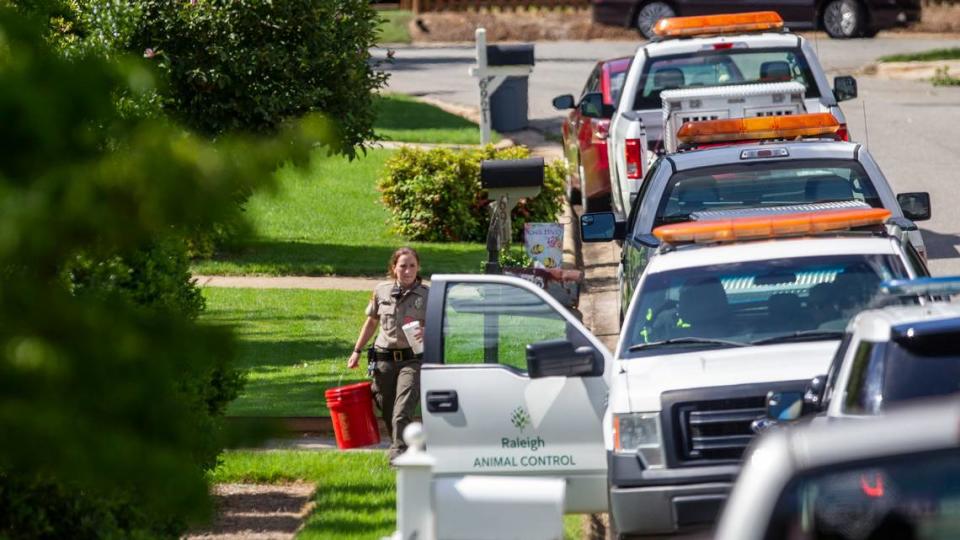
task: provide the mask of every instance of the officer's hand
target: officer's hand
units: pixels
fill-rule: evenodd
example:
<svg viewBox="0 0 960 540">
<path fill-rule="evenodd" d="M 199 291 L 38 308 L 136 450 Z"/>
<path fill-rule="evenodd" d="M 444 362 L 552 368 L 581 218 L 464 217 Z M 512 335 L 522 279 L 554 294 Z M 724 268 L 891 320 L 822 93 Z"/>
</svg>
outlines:
<svg viewBox="0 0 960 540">
<path fill-rule="evenodd" d="M 349 358 L 346 366 L 350 369 L 356 369 L 359 365 L 360 357 L 359 353 L 353 352 Z"/>
<path fill-rule="evenodd" d="M 421 342 L 423 341 L 423 334 L 424 330 L 422 326 L 416 329 L 415 335 L 416 339 Z"/>
</svg>

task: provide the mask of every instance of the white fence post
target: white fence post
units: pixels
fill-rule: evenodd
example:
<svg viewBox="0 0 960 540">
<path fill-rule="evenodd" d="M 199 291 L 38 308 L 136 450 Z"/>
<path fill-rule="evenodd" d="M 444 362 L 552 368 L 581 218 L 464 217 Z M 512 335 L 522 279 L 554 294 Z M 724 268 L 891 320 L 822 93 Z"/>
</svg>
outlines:
<svg viewBox="0 0 960 540">
<path fill-rule="evenodd" d="M 425 452 L 425 434 L 420 423 L 411 423 L 404 430 L 403 437 L 408 446 L 407 451 L 392 462 L 397 467 L 397 532 L 391 537 L 395 540 L 436 540 L 436 522 L 432 483 L 435 459 Z"/>
</svg>

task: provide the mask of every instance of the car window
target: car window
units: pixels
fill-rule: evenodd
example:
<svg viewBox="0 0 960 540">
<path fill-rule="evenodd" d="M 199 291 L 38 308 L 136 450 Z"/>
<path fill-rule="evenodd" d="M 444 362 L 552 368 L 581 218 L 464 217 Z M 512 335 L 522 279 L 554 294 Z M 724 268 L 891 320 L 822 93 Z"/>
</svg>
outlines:
<svg viewBox="0 0 960 540">
<path fill-rule="evenodd" d="M 650 273 L 644 277 L 633 309 L 637 310 L 625 335 L 627 347 L 681 338 L 719 339 L 747 343 L 789 336 L 798 332 L 835 333 L 838 340 L 850 318 L 870 303 L 878 293 L 881 281 L 905 276 L 906 272 L 900 259 L 890 255 L 834 255 L 741 262 Z M 665 353 L 661 347 L 634 351 L 640 356 Z"/>
<path fill-rule="evenodd" d="M 567 323 L 563 316 L 538 296 L 523 288 L 514 285 L 495 283 L 457 283 L 447 286 L 443 323 L 443 362 L 449 364 L 480 363 L 498 363 L 508 365 L 522 371 L 526 371 L 526 345 L 544 340 L 567 339 L 574 343 L 575 347 L 590 345 L 586 338 L 578 331 Z"/>
<path fill-rule="evenodd" d="M 926 277 L 930 276 L 930 273 L 926 263 L 917 251 L 913 244 L 908 242 L 904 247 L 907 257 L 918 277 Z"/>
<path fill-rule="evenodd" d="M 621 72 L 614 72 L 610 74 L 610 92 L 611 104 L 617 104 L 626 78 L 627 73 L 625 70 Z"/>
<path fill-rule="evenodd" d="M 834 394 L 836 381 L 843 363 L 853 339 L 853 333 L 847 332 L 843 337 L 833 358 L 824 383 L 823 393 L 820 406 L 824 410 L 827 408 Z"/>
<path fill-rule="evenodd" d="M 815 81 L 801 48 L 763 49 L 732 48 L 716 51 L 703 51 L 678 55 L 650 58 L 645 65 L 634 101 L 634 110 L 661 109 L 660 93 L 664 90 L 682 88 L 790 81 L 795 81 L 804 85 L 806 98 L 821 97 Z"/>
<path fill-rule="evenodd" d="M 946 540 L 960 537 L 960 450 L 951 449 L 854 462 L 806 473 L 791 480 L 779 496 L 764 536 L 767 540 L 902 540 Z"/>
<path fill-rule="evenodd" d="M 641 183 L 640 189 L 632 206 L 628 217 L 627 230 L 630 231 L 632 230 L 634 235 L 641 234 L 645 234 L 635 229 L 637 228 L 638 218 L 643 201 L 649 191 L 654 178 L 656 177 L 658 170 L 666 159 L 660 156 L 649 168 Z"/>
<path fill-rule="evenodd" d="M 585 94 L 600 91 L 600 78 L 601 68 L 598 64 L 593 70 L 589 76 L 585 85 L 581 93 L 581 99 Z"/>
<path fill-rule="evenodd" d="M 876 208 L 883 206 L 878 194 L 867 174 L 856 160 L 797 160 L 789 161 L 744 163 L 701 168 L 679 172 L 670 178 L 660 202 L 654 225 L 689 221 L 691 213 L 700 212 L 852 200 L 860 201 Z"/>
<path fill-rule="evenodd" d="M 886 407 L 909 400 L 955 394 L 960 392 L 960 349 L 957 345 L 960 341 L 960 318 L 936 322 L 944 328 L 933 333 L 921 333 L 910 329 L 888 342 L 868 343 L 858 350 L 851 367 L 842 409 L 844 413 L 864 415 L 876 414 Z"/>
</svg>

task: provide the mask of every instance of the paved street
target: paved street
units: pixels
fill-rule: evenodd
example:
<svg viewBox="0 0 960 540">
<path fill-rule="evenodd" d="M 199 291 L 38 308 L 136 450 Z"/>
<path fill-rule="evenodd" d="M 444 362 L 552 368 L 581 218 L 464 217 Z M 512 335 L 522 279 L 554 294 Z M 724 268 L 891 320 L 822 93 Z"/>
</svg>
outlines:
<svg viewBox="0 0 960 540">
<path fill-rule="evenodd" d="M 921 224 L 930 254 L 932 268 L 935 274 L 960 273 L 960 214 L 956 210 L 960 205 L 960 146 L 960 88 L 936 88 L 925 82 L 893 81 L 858 74 L 860 98 L 843 104 L 852 135 L 857 140 L 866 143 L 897 191 L 925 190 L 932 193 L 934 219 Z M 594 62 L 599 59 L 633 54 L 639 42 L 548 42 L 536 44 L 536 64 L 529 87 L 530 117 L 535 128 L 559 133 L 560 114 L 551 108 L 550 101 L 555 95 L 579 92 Z M 393 64 L 385 65 L 391 76 L 389 90 L 434 98 L 456 104 L 476 107 L 478 100 L 475 80 L 467 75 L 467 68 L 474 63 L 474 48 L 465 45 L 446 47 L 398 47 Z M 910 38 L 903 34 L 873 39 L 838 41 L 811 34 L 823 65 L 830 75 L 853 73 L 882 55 L 960 46 L 960 39 Z M 378 49 L 374 53 L 377 58 L 385 58 L 386 50 Z"/>
</svg>

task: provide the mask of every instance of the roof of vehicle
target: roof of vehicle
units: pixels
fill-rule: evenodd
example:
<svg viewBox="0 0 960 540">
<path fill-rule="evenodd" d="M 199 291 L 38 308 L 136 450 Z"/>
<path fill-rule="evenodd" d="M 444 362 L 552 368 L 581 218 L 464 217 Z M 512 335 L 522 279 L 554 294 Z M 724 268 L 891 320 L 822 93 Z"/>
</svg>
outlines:
<svg viewBox="0 0 960 540">
<path fill-rule="evenodd" d="M 638 54 L 645 52 L 650 57 L 668 56 L 678 54 L 691 53 L 706 50 L 712 50 L 714 45 L 720 43 L 729 43 L 740 44 L 748 48 L 771 48 L 798 47 L 802 41 L 801 37 L 795 34 L 787 33 L 767 33 L 739 34 L 705 37 L 665 39 L 648 43 L 640 47 Z"/>
<path fill-rule="evenodd" d="M 830 236 L 786 238 L 718 244 L 693 244 L 681 245 L 670 251 L 659 253 L 651 259 L 645 272 L 653 273 L 680 269 L 739 262 L 801 257 L 862 254 L 895 255 L 899 253 L 896 247 L 896 241 L 887 236 L 868 236 L 862 233 L 836 233 Z M 705 256 L 704 250 L 709 250 L 709 256 Z"/>
<path fill-rule="evenodd" d="M 890 339 L 892 327 L 921 321 L 926 322 L 960 317 L 960 304 L 942 301 L 940 302 L 931 302 L 925 305 L 889 306 L 878 309 L 865 310 L 852 319 L 848 326 L 848 331 L 858 333 L 863 340 L 874 342 L 884 342 Z M 960 320 L 955 328 L 960 329 Z"/>
<path fill-rule="evenodd" d="M 767 431 L 755 442 L 719 521 L 715 537 L 719 540 L 750 540 L 764 538 L 766 525 L 786 484 L 800 472 L 873 458 L 916 453 L 960 446 L 960 401 L 954 397 L 904 406 L 880 416 L 849 422 L 812 423 Z"/>
<path fill-rule="evenodd" d="M 725 146 L 717 146 L 671 154 L 666 157 L 673 163 L 675 171 L 680 171 L 711 166 L 746 162 L 740 158 L 742 151 L 749 149 L 787 148 L 790 156 L 762 158 L 762 162 L 787 161 L 794 161 L 804 159 L 854 159 L 860 146 L 856 143 L 834 141 L 812 140 L 801 141 L 781 142 L 774 141 L 748 144 L 733 144 Z"/>
<path fill-rule="evenodd" d="M 597 61 L 599 64 L 604 66 L 615 72 L 622 72 L 627 70 L 634 56 L 628 56 L 626 57 L 621 57 Z"/>
</svg>

